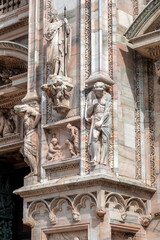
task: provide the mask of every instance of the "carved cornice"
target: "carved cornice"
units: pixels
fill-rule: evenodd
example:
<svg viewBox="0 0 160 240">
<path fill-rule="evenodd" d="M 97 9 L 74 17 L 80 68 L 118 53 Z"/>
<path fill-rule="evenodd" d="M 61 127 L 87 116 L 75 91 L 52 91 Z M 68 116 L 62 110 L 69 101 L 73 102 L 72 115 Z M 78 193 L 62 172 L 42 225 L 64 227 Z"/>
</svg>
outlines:
<svg viewBox="0 0 160 240">
<path fill-rule="evenodd" d="M 109 187 L 117 188 L 121 189 L 125 189 L 125 191 L 133 192 L 139 194 L 149 195 L 151 197 L 156 190 L 154 187 L 151 187 L 147 185 L 145 185 L 136 180 L 130 180 L 123 177 L 115 177 L 112 175 L 101 175 L 103 174 L 99 175 L 78 176 L 71 179 L 66 177 L 64 181 L 62 179 L 60 183 L 54 180 L 48 182 L 40 183 L 37 184 L 31 187 L 32 186 L 26 186 L 14 191 L 15 194 L 19 195 L 24 198 L 32 196 L 42 196 L 40 195 L 55 193 L 64 191 L 68 191 L 68 189 L 77 189 L 87 187 L 93 187 L 102 186 L 106 188 Z"/>
<path fill-rule="evenodd" d="M 0 51 L 1 49 L 4 50 L 12 50 L 28 55 L 28 48 L 25 46 L 21 44 L 9 41 L 0 41 Z"/>
<path fill-rule="evenodd" d="M 134 21 L 125 33 L 126 38 L 129 39 L 136 37 L 141 30 L 144 26 L 151 18 L 160 8 L 160 1 L 158 0 L 153 0 L 149 2 L 149 3 L 143 10 L 136 18 Z"/>
</svg>

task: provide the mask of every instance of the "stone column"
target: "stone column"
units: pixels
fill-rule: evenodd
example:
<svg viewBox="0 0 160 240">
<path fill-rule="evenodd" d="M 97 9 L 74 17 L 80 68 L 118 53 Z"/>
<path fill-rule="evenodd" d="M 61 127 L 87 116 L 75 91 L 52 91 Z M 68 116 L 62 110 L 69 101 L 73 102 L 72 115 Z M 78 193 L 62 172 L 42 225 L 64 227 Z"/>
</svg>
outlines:
<svg viewBox="0 0 160 240">
<path fill-rule="evenodd" d="M 39 83 L 41 82 L 42 74 L 39 70 L 38 68 L 40 61 L 41 55 L 41 51 L 39 50 L 43 48 L 39 47 L 41 46 L 41 38 L 42 40 L 41 33 L 41 14 L 42 8 L 41 1 L 39 0 L 30 0 L 29 3 L 29 31 L 28 58 L 28 75 L 27 90 L 27 94 L 23 100 L 21 101 L 26 103 L 38 100 L 38 81 Z"/>
</svg>

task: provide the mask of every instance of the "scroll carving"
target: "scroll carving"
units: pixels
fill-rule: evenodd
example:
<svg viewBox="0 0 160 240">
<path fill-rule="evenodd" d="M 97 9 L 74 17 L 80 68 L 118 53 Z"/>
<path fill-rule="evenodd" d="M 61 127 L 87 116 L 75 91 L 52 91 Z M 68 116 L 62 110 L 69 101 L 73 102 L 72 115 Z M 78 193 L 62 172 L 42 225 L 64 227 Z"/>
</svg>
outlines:
<svg viewBox="0 0 160 240">
<path fill-rule="evenodd" d="M 17 105 L 14 107 L 15 111 L 17 114 L 18 115 L 24 119 L 25 136 L 24 139 L 24 146 L 22 150 L 21 151 L 25 158 L 25 161 L 30 167 L 31 172 L 30 173 L 27 177 L 32 176 L 37 176 L 38 174 L 38 138 L 37 127 L 41 117 L 38 103 L 37 102 L 33 102 L 33 103 L 21 105 Z"/>
<path fill-rule="evenodd" d="M 108 161 L 107 157 L 109 141 L 110 134 L 111 128 L 111 122 L 112 122 L 110 110 L 111 106 L 111 97 L 110 93 L 106 91 L 106 85 L 102 82 L 96 82 L 94 85 L 93 89 L 88 95 L 86 105 L 85 113 L 86 121 L 91 124 L 90 125 L 90 133 L 88 141 L 88 151 L 91 157 L 91 164 L 94 166 L 98 164 L 108 165 Z"/>
</svg>

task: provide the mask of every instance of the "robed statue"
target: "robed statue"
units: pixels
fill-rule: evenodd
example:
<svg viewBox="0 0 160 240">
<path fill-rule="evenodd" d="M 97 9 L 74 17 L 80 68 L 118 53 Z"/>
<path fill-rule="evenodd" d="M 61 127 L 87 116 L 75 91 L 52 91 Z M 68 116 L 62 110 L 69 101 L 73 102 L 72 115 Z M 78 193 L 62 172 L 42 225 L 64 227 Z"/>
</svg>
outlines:
<svg viewBox="0 0 160 240">
<path fill-rule="evenodd" d="M 71 29 L 69 25 L 68 26 L 68 21 L 64 13 L 64 20 L 59 19 L 58 14 L 54 9 L 53 11 L 49 13 L 49 21 L 44 34 L 45 38 L 47 41 L 47 64 L 49 65 L 51 72 L 51 74 L 63 76 L 67 76 L 69 62 L 70 58 L 71 46 Z"/>
</svg>

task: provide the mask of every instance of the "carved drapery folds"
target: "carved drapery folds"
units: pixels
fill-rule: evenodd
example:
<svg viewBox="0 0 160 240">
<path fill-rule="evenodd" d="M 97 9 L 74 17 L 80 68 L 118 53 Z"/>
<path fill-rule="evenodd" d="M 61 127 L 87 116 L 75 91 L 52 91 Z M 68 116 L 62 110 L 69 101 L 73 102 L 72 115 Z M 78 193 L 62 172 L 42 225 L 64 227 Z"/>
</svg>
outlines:
<svg viewBox="0 0 160 240">
<path fill-rule="evenodd" d="M 17 105 L 14 107 L 16 114 L 23 118 L 24 120 L 25 137 L 24 138 L 24 146 L 21 150 L 21 152 L 24 156 L 25 159 L 24 159 L 26 163 L 30 166 L 31 172 L 28 176 L 37 176 L 38 174 L 38 141 L 39 143 L 38 138 L 37 127 L 40 120 L 41 115 L 40 114 L 39 105 L 36 101 L 32 103 L 20 105 Z"/>
<path fill-rule="evenodd" d="M 108 165 L 108 161 L 107 157 L 108 151 L 109 139 L 111 128 L 111 115 L 110 111 L 111 103 L 111 97 L 110 93 L 106 91 L 106 85 L 102 82 L 96 82 L 95 84 L 94 82 L 93 90 L 88 94 L 86 103 L 85 116 L 87 122 L 90 123 L 90 133 L 88 141 L 88 151 L 90 155 L 91 159 L 91 163 L 94 167 L 98 164 Z"/>
<path fill-rule="evenodd" d="M 47 83 L 42 85 L 41 89 L 45 92 L 51 103 L 54 109 L 59 113 L 64 114 L 70 110 L 70 99 L 71 91 L 73 87 L 72 83 L 72 79 L 68 77 L 68 73 L 71 51 L 71 28 L 68 23 L 66 16 L 66 9 L 64 9 L 64 20 L 59 19 L 57 11 L 52 9 L 51 4 L 49 4 L 50 8 L 50 11 L 48 11 L 48 20 L 44 36 L 47 42 L 47 62 L 48 70 Z"/>
</svg>

